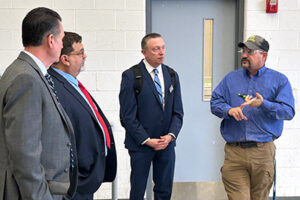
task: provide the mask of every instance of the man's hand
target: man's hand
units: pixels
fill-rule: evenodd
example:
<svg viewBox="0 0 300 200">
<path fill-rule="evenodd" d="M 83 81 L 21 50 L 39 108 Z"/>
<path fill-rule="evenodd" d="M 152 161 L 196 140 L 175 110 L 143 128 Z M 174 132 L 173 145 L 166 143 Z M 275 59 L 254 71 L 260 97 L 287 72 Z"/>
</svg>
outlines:
<svg viewBox="0 0 300 200">
<path fill-rule="evenodd" d="M 156 151 L 165 149 L 168 145 L 172 139 L 172 136 L 170 135 L 163 135 L 165 136 L 161 136 L 160 139 L 149 139 L 145 144 L 151 147 L 155 150 L 156 150 Z"/>
<path fill-rule="evenodd" d="M 164 142 L 163 139 L 159 139 L 153 138 L 155 139 L 149 139 L 145 144 L 151 147 L 155 150 L 157 150 L 155 151 L 161 150 L 165 148 L 164 146 Z"/>
<path fill-rule="evenodd" d="M 165 149 L 172 140 L 174 138 L 170 135 L 168 134 L 160 137 L 163 141 L 163 145 L 165 146 Z"/>
<path fill-rule="evenodd" d="M 242 111 L 243 107 L 239 106 L 241 107 L 237 107 L 229 109 L 228 114 L 230 116 L 234 117 L 235 119 L 235 120 L 239 121 L 243 120 L 247 120 L 247 117 L 243 115 Z"/>
<path fill-rule="evenodd" d="M 262 95 L 261 95 L 258 93 L 254 94 L 256 95 L 255 98 L 250 97 L 252 96 L 247 96 L 244 103 L 240 106 L 242 109 L 246 106 L 249 105 L 251 107 L 257 107 L 261 106 L 262 102 L 263 104 L 263 99 Z"/>
</svg>

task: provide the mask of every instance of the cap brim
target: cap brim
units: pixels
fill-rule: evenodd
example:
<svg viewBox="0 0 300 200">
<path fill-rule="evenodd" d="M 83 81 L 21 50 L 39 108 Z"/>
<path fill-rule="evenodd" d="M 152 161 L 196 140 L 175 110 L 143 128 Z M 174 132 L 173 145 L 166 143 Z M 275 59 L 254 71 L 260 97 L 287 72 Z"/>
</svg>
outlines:
<svg viewBox="0 0 300 200">
<path fill-rule="evenodd" d="M 238 47 L 242 48 L 243 47 L 246 45 L 242 42 L 239 42 L 238 45 Z"/>
<path fill-rule="evenodd" d="M 241 48 L 245 46 L 249 49 L 255 50 L 259 50 L 260 49 L 257 45 L 253 44 L 255 43 L 249 42 L 248 41 L 244 43 L 241 42 L 238 44 L 238 48 L 239 47 Z"/>
</svg>

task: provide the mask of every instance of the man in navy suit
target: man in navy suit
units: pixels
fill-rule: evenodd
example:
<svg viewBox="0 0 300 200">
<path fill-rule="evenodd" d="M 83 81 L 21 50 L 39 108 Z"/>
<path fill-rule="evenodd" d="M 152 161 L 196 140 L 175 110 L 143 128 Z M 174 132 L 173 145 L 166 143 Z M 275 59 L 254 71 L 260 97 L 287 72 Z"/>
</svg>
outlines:
<svg viewBox="0 0 300 200">
<path fill-rule="evenodd" d="M 84 51 L 82 43 L 82 38 L 78 34 L 70 32 L 65 32 L 65 36 L 63 40 L 63 48 L 61 52 L 60 61 L 48 69 L 48 72 L 53 79 L 58 98 L 69 117 L 73 125 L 75 134 L 78 158 L 78 168 L 79 172 L 78 181 L 78 185 L 74 200 L 93 200 L 93 194 L 100 186 L 102 182 L 110 182 L 114 180 L 116 173 L 116 154 L 114 140 L 110 125 L 100 108 L 81 83 L 76 78 L 84 66 L 84 62 L 87 56 Z"/>
<path fill-rule="evenodd" d="M 142 200 L 144 196 L 147 180 L 151 163 L 153 164 L 154 200 L 169 200 L 171 197 L 173 181 L 175 160 L 175 150 L 174 152 L 175 142 L 182 126 L 183 118 L 183 109 L 181 97 L 179 78 L 175 71 L 176 84 L 172 83 L 170 74 L 167 68 L 163 63 L 165 55 L 165 44 L 161 35 L 156 33 L 152 33 L 145 36 L 142 40 L 141 45 L 142 49 L 141 51 L 145 58 L 137 65 L 142 74 L 142 85 L 139 95 L 135 91 L 135 76 L 132 68 L 131 68 L 122 73 L 122 82 L 119 96 L 120 104 L 120 112 L 121 122 L 126 130 L 125 145 L 129 152 L 131 165 L 131 174 L 130 179 L 131 185 L 130 200 Z"/>
</svg>

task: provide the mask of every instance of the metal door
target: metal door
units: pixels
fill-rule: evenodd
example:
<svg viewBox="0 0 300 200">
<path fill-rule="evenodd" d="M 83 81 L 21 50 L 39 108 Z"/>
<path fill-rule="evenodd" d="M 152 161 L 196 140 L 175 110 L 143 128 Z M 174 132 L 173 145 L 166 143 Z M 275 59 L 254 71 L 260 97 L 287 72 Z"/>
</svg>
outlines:
<svg viewBox="0 0 300 200">
<path fill-rule="evenodd" d="M 162 34 L 166 44 L 166 56 L 165 63 L 173 68 L 178 72 L 180 79 L 185 114 L 183 127 L 177 141 L 176 154 L 175 181 L 182 182 L 215 181 L 219 181 L 221 177 L 220 170 L 224 157 L 224 141 L 221 136 L 219 129 L 221 120 L 211 114 L 209 101 L 203 98 L 209 99 L 204 93 L 208 86 L 208 91 L 216 87 L 225 74 L 237 68 L 236 45 L 239 36 L 238 23 L 238 12 L 237 14 L 238 1 L 234 0 L 153 0 L 147 3 L 151 7 L 147 25 L 147 32 L 156 32 Z M 206 62 L 211 63 L 211 76 L 207 78 L 204 72 L 204 67 Z M 208 42 L 211 46 L 211 57 L 207 57 L 207 47 L 205 46 Z M 209 21 L 210 26 L 206 26 Z M 210 27 L 210 32 L 206 31 Z M 211 38 L 207 37 L 211 34 Z"/>
</svg>

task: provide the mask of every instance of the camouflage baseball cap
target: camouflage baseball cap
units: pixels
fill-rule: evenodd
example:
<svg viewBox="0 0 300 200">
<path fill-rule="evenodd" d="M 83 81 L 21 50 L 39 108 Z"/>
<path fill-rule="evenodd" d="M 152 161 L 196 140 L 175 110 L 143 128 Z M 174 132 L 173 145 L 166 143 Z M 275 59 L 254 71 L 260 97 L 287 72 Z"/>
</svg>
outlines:
<svg viewBox="0 0 300 200">
<path fill-rule="evenodd" d="M 250 36 L 247 41 L 243 43 L 244 42 L 239 42 L 237 46 L 241 48 L 245 46 L 250 49 L 256 50 L 260 49 L 264 51 L 268 52 L 269 48 L 269 44 L 268 41 L 267 41 L 262 37 L 258 35 L 252 35 L 254 36 Z"/>
</svg>

